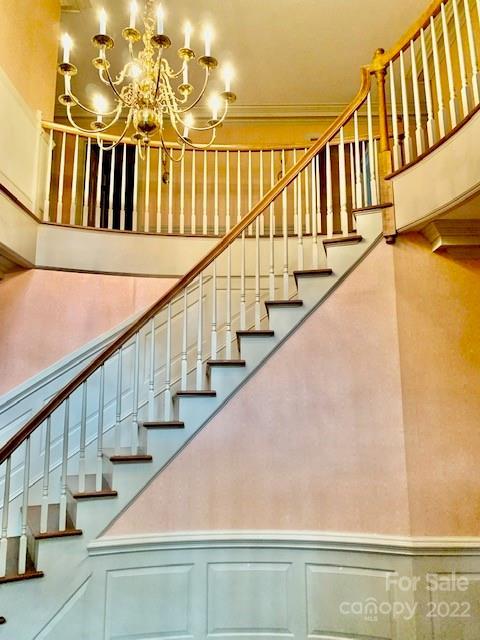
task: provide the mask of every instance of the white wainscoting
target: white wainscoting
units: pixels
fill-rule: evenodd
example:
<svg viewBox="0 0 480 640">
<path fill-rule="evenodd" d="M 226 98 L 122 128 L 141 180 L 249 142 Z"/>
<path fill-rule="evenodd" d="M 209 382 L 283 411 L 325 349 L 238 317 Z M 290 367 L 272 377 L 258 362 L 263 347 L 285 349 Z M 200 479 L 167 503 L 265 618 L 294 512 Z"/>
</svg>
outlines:
<svg viewBox="0 0 480 640">
<path fill-rule="evenodd" d="M 328 640 L 477 640 L 480 635 L 480 540 L 399 538 L 294 532 L 204 532 L 166 536 L 101 539 L 90 545 L 89 567 L 91 575 L 35 640 L 57 640 L 66 637 L 72 640 L 172 640 L 177 638 L 197 640 L 212 638 L 219 640 L 276 640 L 280 638 Z M 430 591 L 431 579 L 453 580 L 467 577 L 467 590 Z M 469 616 L 455 617 L 457 600 Z"/>
</svg>

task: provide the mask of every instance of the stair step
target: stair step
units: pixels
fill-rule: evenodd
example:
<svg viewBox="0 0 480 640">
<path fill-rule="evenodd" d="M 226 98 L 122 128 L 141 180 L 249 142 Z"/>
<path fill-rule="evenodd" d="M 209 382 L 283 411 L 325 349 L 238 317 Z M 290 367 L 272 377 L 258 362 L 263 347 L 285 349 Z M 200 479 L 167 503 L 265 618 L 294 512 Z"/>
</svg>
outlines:
<svg viewBox="0 0 480 640">
<path fill-rule="evenodd" d="M 329 238 L 323 240 L 323 244 L 326 246 L 332 246 L 343 245 L 356 244 L 362 241 L 363 237 L 357 234 L 352 234 L 345 236 L 340 236 Z"/>
<path fill-rule="evenodd" d="M 137 463 L 152 462 L 152 456 L 143 451 L 139 449 L 136 454 L 132 454 L 131 448 L 124 448 L 117 451 L 112 449 L 108 449 L 104 450 L 103 455 L 110 460 L 113 464 L 120 464 L 125 463 L 130 464 Z"/>
<path fill-rule="evenodd" d="M 179 397 L 216 397 L 216 391 L 212 390 L 180 390 L 175 394 Z"/>
<path fill-rule="evenodd" d="M 235 366 L 243 367 L 247 366 L 245 360 L 239 359 L 231 359 L 229 360 L 208 360 L 206 364 L 207 364 L 207 372 L 210 367 L 216 367 L 214 366 L 223 367 L 237 367 Z"/>
<path fill-rule="evenodd" d="M 317 277 L 328 276 L 332 275 L 333 271 L 331 268 L 320 268 L 322 269 L 302 270 L 297 270 L 293 272 L 296 283 L 299 277 Z"/>
<path fill-rule="evenodd" d="M 6 574 L 4 577 L 0 577 L 0 584 L 11 582 L 40 578 L 44 576 L 43 571 L 37 571 L 30 556 L 27 551 L 26 568 L 26 572 L 23 574 L 18 574 L 18 567 L 19 545 L 20 537 L 13 537 L 7 539 L 7 557 Z"/>
<path fill-rule="evenodd" d="M 182 429 L 186 427 L 183 421 L 173 421 L 151 421 L 139 422 L 139 426 L 143 427 L 147 429 Z"/>
<path fill-rule="evenodd" d="M 354 208 L 352 211 L 354 214 L 357 213 L 367 212 L 374 211 L 391 207 L 393 206 L 393 203 L 388 202 L 375 205 L 370 205 L 363 207 L 358 208 Z"/>
<path fill-rule="evenodd" d="M 299 307 L 303 306 L 303 300 L 295 299 L 287 299 L 285 300 L 273 300 L 265 301 L 265 306 L 267 310 L 267 313 L 269 313 L 269 308 L 272 307 L 282 308 L 295 307 Z"/>
<path fill-rule="evenodd" d="M 32 535 L 36 540 L 41 539 L 48 539 L 52 538 L 76 536 L 82 535 L 82 530 L 76 528 L 67 512 L 66 519 L 66 526 L 65 530 L 59 530 L 59 524 L 60 504 L 51 504 L 48 506 L 47 525 L 47 532 L 40 532 L 41 506 L 39 505 L 29 506 L 27 517 L 28 526 Z"/>
<path fill-rule="evenodd" d="M 78 500 L 87 499 L 104 498 L 117 497 L 118 493 L 110 487 L 105 477 L 102 478 L 102 489 L 99 491 L 96 490 L 96 478 L 95 474 L 89 474 L 85 476 L 85 489 L 82 493 L 78 490 L 79 484 L 79 476 L 69 476 L 67 479 L 68 488 L 74 499 Z"/>
<path fill-rule="evenodd" d="M 274 331 L 272 330 L 240 330 L 236 332 L 237 336 L 237 338 L 246 336 L 269 337 L 273 337 L 274 335 Z"/>
</svg>

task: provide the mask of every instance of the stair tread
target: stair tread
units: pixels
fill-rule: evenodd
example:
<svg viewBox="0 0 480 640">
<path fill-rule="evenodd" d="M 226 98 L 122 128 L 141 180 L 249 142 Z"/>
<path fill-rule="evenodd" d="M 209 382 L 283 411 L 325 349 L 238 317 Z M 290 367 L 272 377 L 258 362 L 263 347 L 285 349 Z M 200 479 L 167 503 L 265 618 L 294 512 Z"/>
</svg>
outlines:
<svg viewBox="0 0 480 640">
<path fill-rule="evenodd" d="M 151 462 L 153 459 L 151 455 L 147 453 L 140 449 L 138 449 L 136 454 L 133 454 L 131 448 L 125 447 L 117 450 L 111 449 L 104 449 L 103 455 L 109 459 L 113 463 L 124 463 L 147 462 Z"/>
<path fill-rule="evenodd" d="M 357 213 L 373 211 L 375 210 L 388 208 L 393 206 L 393 203 L 387 202 L 383 203 L 382 203 L 375 205 L 370 205 L 363 207 L 355 208 L 351 211 L 354 213 Z"/>
<path fill-rule="evenodd" d="M 85 490 L 81 492 L 79 490 L 79 476 L 68 476 L 67 481 L 67 485 L 70 492 L 75 499 L 99 498 L 114 497 L 118 495 L 117 491 L 113 490 L 108 483 L 105 477 L 102 478 L 102 489 L 99 491 L 96 490 L 96 478 L 95 474 L 87 474 L 85 477 Z"/>
<path fill-rule="evenodd" d="M 252 335 L 253 336 L 274 336 L 274 331 L 269 329 L 265 329 L 261 330 L 240 330 L 236 331 L 237 337 Z"/>
<path fill-rule="evenodd" d="M 284 300 L 269 300 L 265 301 L 265 305 L 268 306 L 302 306 L 303 304 L 303 300 L 297 299 L 286 299 Z"/>
<path fill-rule="evenodd" d="M 319 268 L 321 269 L 299 270 L 295 270 L 293 273 L 296 280 L 300 276 L 312 277 L 317 276 L 327 276 L 332 274 L 333 272 L 331 268 Z"/>
<path fill-rule="evenodd" d="M 20 538 L 18 537 L 7 538 L 7 552 L 6 575 L 0 578 L 0 584 L 43 577 L 44 573 L 41 571 L 37 571 L 27 550 L 26 567 L 26 572 L 23 574 L 18 574 L 18 561 Z"/>
<path fill-rule="evenodd" d="M 47 518 L 47 532 L 40 532 L 41 505 L 28 506 L 27 522 L 31 533 L 35 539 L 44 539 L 60 537 L 65 537 L 82 535 L 82 530 L 76 528 L 67 512 L 66 519 L 66 526 L 65 530 L 60 531 L 59 526 L 60 504 L 49 504 Z"/>
<path fill-rule="evenodd" d="M 216 390 L 179 390 L 176 395 L 182 397 L 193 397 L 197 396 L 202 397 L 202 396 L 207 397 L 216 397 Z"/>
<path fill-rule="evenodd" d="M 219 360 L 212 359 L 207 361 L 207 367 L 217 366 L 224 367 L 231 367 L 238 366 L 242 367 L 246 366 L 246 361 L 242 359 Z"/>
<path fill-rule="evenodd" d="M 139 422 L 139 426 L 142 426 L 147 429 L 181 429 L 185 427 L 185 422 L 176 420 L 168 421 L 157 421 L 153 420 L 149 421 Z"/>
<path fill-rule="evenodd" d="M 327 238 L 323 240 L 323 245 L 329 245 L 348 244 L 357 243 L 363 240 L 362 236 L 358 234 L 350 234 L 350 235 L 331 237 L 333 238 Z"/>
</svg>

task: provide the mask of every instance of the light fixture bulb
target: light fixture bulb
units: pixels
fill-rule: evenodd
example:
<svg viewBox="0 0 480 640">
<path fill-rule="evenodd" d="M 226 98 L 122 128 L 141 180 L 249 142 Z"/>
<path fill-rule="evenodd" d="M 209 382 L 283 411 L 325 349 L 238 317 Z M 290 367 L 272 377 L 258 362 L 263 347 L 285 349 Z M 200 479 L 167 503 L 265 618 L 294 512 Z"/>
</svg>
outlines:
<svg viewBox="0 0 480 640">
<path fill-rule="evenodd" d="M 96 94 L 93 99 L 93 103 L 95 112 L 100 115 L 105 115 L 108 109 L 108 103 L 104 96 L 100 95 L 101 94 Z"/>
<path fill-rule="evenodd" d="M 132 79 L 138 79 L 141 75 L 142 73 L 142 69 L 139 64 L 134 62 L 130 64 L 129 70 L 129 74 Z"/>
<path fill-rule="evenodd" d="M 228 64 L 224 66 L 222 75 L 225 83 L 225 91 L 230 93 L 231 89 L 231 82 L 234 76 L 234 72 L 232 66 Z"/>
</svg>

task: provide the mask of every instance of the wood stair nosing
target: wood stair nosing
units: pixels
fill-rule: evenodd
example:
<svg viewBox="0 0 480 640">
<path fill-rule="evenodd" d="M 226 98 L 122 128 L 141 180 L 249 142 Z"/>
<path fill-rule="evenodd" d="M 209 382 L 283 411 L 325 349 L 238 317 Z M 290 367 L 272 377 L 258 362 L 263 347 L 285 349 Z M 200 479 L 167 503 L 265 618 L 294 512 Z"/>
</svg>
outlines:
<svg viewBox="0 0 480 640">
<path fill-rule="evenodd" d="M 329 276 L 333 274 L 333 270 L 330 268 L 319 268 L 321 269 L 301 270 L 295 270 L 293 273 L 296 283 L 299 277 L 320 277 L 324 276 L 325 277 Z"/>
<path fill-rule="evenodd" d="M 165 421 L 157 421 L 153 420 L 151 421 L 147 421 L 139 422 L 139 426 L 148 429 L 157 429 L 161 430 L 178 429 L 184 429 L 186 424 L 182 421 L 177 420 Z"/>
<path fill-rule="evenodd" d="M 104 450 L 103 455 L 108 459 L 114 464 L 130 464 L 139 463 L 152 462 L 153 459 L 151 455 L 139 449 L 136 454 L 132 453 L 130 448 L 126 448 L 119 452 L 109 449 Z"/>
<path fill-rule="evenodd" d="M 295 307 L 295 308 L 303 306 L 303 300 L 299 299 L 287 299 L 283 300 L 268 300 L 264 302 L 268 316 L 270 312 L 270 307 L 283 308 Z"/>
<path fill-rule="evenodd" d="M 177 397 L 216 397 L 216 390 L 179 390 L 176 394 Z"/>
<path fill-rule="evenodd" d="M 358 234 L 350 234 L 350 235 L 334 237 L 332 238 L 327 238 L 323 240 L 323 244 L 327 246 L 334 246 L 343 245 L 356 244 L 362 241 L 363 237 Z"/>
<path fill-rule="evenodd" d="M 60 530 L 59 526 L 60 504 L 50 504 L 48 508 L 47 521 L 47 531 L 43 532 L 40 531 L 41 509 L 40 505 L 29 506 L 27 516 L 27 525 L 31 535 L 36 540 L 48 539 L 64 537 L 79 536 L 83 534 L 82 530 L 75 527 L 70 516 L 67 511 L 66 522 L 66 526 L 65 530 Z"/>
</svg>

